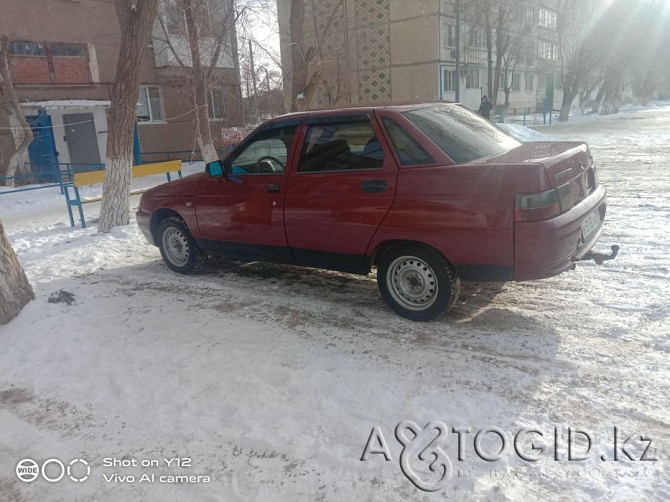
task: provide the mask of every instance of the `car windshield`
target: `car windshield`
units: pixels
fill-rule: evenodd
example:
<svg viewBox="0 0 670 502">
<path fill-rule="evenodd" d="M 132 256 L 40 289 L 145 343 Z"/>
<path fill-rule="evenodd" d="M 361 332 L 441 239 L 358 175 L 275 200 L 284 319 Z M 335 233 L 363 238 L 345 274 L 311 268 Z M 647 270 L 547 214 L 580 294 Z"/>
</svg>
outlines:
<svg viewBox="0 0 670 502">
<path fill-rule="evenodd" d="M 403 113 L 409 120 L 425 134 L 443 151 L 455 162 L 459 164 L 503 153 L 517 147 L 520 143 L 503 132 L 485 119 L 457 105 L 436 105 L 428 107 L 415 109 Z"/>
</svg>

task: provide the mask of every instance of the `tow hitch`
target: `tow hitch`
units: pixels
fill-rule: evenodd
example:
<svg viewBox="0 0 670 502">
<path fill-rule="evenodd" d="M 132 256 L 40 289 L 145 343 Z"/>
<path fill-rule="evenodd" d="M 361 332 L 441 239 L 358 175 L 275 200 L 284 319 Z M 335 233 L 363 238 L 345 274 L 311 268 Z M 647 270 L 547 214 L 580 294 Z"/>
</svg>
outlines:
<svg viewBox="0 0 670 502">
<path fill-rule="evenodd" d="M 619 245 L 611 245 L 611 253 L 609 254 L 591 251 L 584 255 L 582 258 L 578 259 L 573 258 L 573 261 L 578 262 L 576 261 L 594 260 L 596 264 L 601 265 L 603 262 L 615 259 L 617 256 L 620 249 Z"/>
</svg>

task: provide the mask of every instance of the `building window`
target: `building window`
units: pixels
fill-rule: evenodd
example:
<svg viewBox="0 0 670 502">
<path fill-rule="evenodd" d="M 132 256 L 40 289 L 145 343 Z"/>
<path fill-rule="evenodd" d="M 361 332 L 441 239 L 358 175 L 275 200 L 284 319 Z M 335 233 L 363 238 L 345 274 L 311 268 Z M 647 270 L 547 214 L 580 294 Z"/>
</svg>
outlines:
<svg viewBox="0 0 670 502">
<path fill-rule="evenodd" d="M 538 57 L 541 59 L 555 61 L 559 61 L 559 50 L 558 46 L 549 41 L 541 40 L 540 39 L 538 47 Z"/>
<path fill-rule="evenodd" d="M 456 43 L 456 29 L 455 25 L 447 24 L 449 25 L 444 26 L 443 37 L 443 47 L 455 47 Z"/>
<path fill-rule="evenodd" d="M 556 13 L 548 9 L 544 8 L 540 8 L 539 11 L 538 22 L 539 26 L 552 30 L 556 30 L 557 26 L 557 17 Z"/>
<path fill-rule="evenodd" d="M 455 91 L 455 70 L 446 68 L 443 71 L 443 92 Z"/>
<path fill-rule="evenodd" d="M 14 82 L 19 85 L 26 84 L 53 85 L 90 84 L 92 80 L 89 59 L 89 47 L 85 44 L 58 42 L 46 43 L 40 42 L 18 41 L 9 43 L 10 66 Z"/>
<path fill-rule="evenodd" d="M 521 76 L 519 72 L 513 72 L 512 75 L 512 91 L 519 92 L 521 89 L 520 85 L 521 77 L 520 79 Z"/>
<path fill-rule="evenodd" d="M 153 121 L 163 121 L 164 117 L 160 91 L 159 87 L 153 86 L 140 86 L 139 98 L 137 108 L 137 120 L 141 122 Z"/>
<path fill-rule="evenodd" d="M 225 110 L 224 91 L 221 89 L 211 89 L 208 94 L 208 111 L 210 120 L 221 120 L 225 118 Z"/>
<path fill-rule="evenodd" d="M 476 48 L 486 48 L 486 36 L 483 29 L 478 27 L 473 27 L 470 33 L 469 46 Z"/>
<path fill-rule="evenodd" d="M 87 57 L 88 53 L 87 47 L 82 44 L 57 43 L 51 45 L 50 50 L 52 57 L 78 57 L 83 58 Z"/>
<path fill-rule="evenodd" d="M 534 90 L 534 74 L 531 72 L 526 72 L 525 75 L 525 91 L 529 92 Z"/>
<path fill-rule="evenodd" d="M 35 56 L 40 57 L 46 55 L 45 48 L 44 44 L 35 42 L 9 42 L 9 54 L 15 56 Z"/>
<path fill-rule="evenodd" d="M 466 77 L 466 88 L 471 89 L 478 89 L 480 86 L 480 70 L 477 68 L 472 68 L 467 70 Z"/>
</svg>

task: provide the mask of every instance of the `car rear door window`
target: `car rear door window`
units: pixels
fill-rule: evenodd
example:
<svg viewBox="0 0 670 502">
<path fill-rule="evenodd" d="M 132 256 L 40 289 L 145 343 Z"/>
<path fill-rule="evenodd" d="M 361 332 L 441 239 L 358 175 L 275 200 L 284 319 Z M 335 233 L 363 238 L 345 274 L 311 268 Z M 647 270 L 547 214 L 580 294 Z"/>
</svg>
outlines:
<svg viewBox="0 0 670 502">
<path fill-rule="evenodd" d="M 435 162 L 431 155 L 413 138 L 410 135 L 407 131 L 394 120 L 387 117 L 383 117 L 382 121 L 392 146 L 398 158 L 403 165 L 412 165 L 431 164 Z"/>
<path fill-rule="evenodd" d="M 344 119 L 310 125 L 303 148 L 297 172 L 314 172 L 382 169 L 384 160 L 384 152 L 371 124 L 369 118 L 363 119 L 358 118 L 349 120 Z"/>
</svg>

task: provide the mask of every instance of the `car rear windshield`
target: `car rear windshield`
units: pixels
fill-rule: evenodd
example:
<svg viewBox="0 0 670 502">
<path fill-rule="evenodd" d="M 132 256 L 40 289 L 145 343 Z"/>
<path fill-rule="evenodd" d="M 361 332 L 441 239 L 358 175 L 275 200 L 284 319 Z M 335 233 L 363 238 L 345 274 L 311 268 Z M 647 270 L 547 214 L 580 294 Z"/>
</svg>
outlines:
<svg viewBox="0 0 670 502">
<path fill-rule="evenodd" d="M 504 153 L 520 145 L 517 141 L 504 133 L 485 119 L 458 105 L 449 105 L 445 104 L 415 109 L 403 113 L 409 120 L 425 134 L 443 151 L 455 162 L 459 164 Z"/>
</svg>

